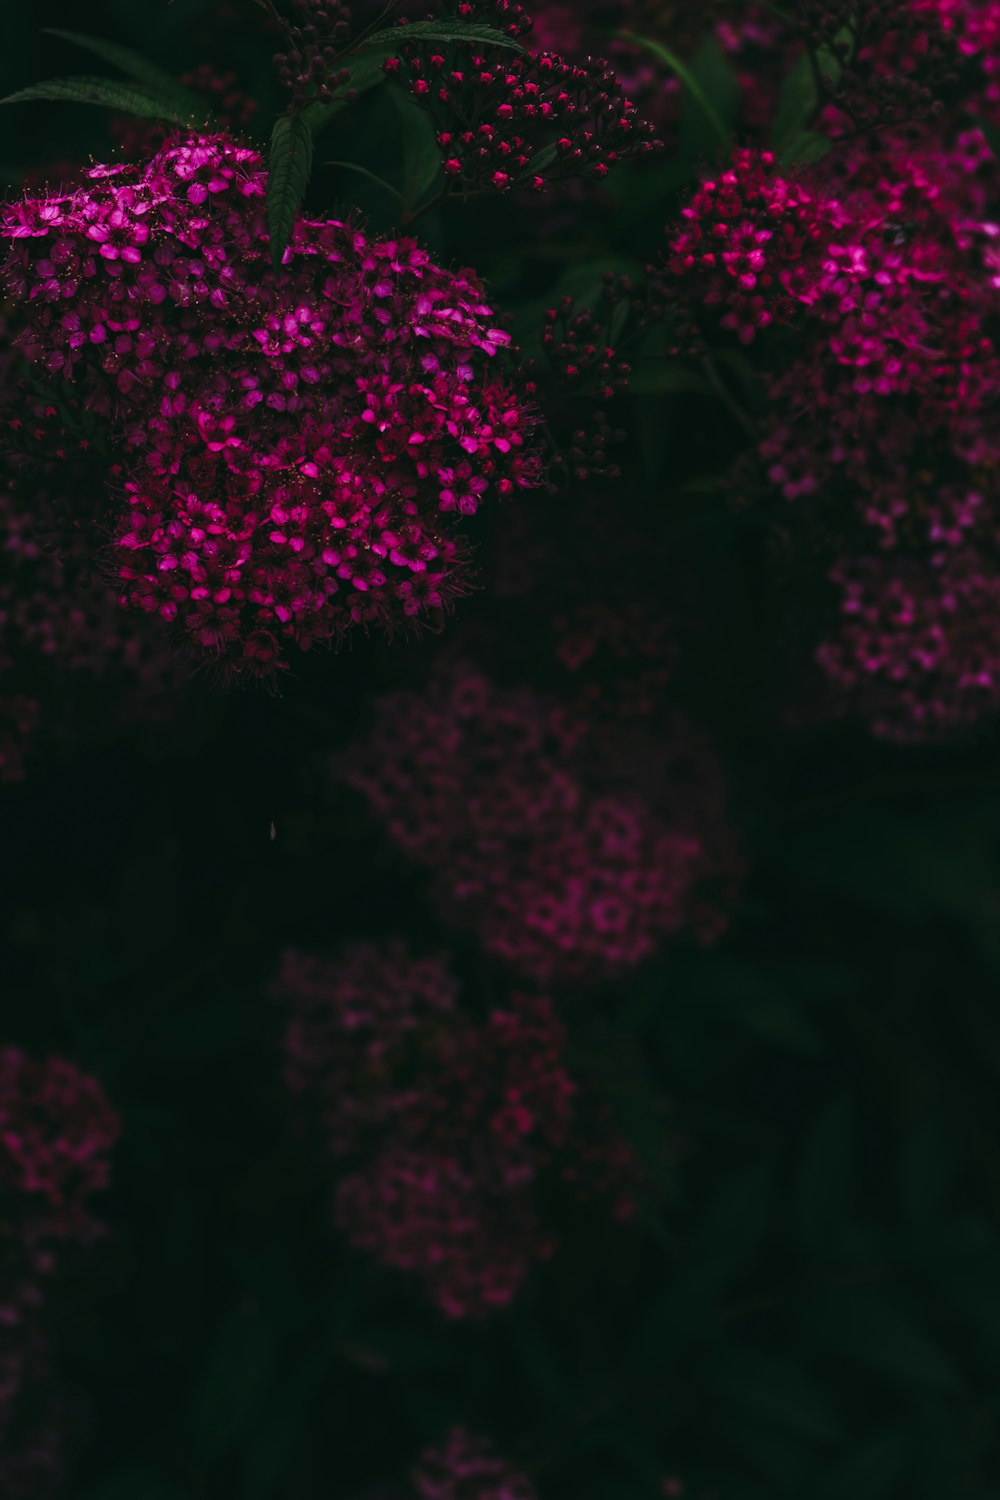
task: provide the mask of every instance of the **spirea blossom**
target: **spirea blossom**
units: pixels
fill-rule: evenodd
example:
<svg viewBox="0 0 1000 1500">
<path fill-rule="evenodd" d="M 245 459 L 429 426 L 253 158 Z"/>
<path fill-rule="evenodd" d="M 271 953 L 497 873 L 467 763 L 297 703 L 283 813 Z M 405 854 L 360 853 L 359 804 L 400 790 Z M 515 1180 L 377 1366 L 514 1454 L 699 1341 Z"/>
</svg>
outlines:
<svg viewBox="0 0 1000 1500">
<path fill-rule="evenodd" d="M 716 313 L 722 326 L 748 345 L 761 330 L 790 323 L 795 319 L 799 293 L 809 282 L 818 252 L 828 243 L 837 218 L 835 206 L 814 195 L 802 183 L 777 174 L 773 154 L 740 147 L 723 173 L 703 182 L 681 214 L 684 222 L 672 235 L 666 257 L 665 284 Z"/>
<path fill-rule="evenodd" d="M 118 1120 L 98 1082 L 58 1056 L 36 1062 L 14 1047 L 0 1050 L 0 1489 L 15 1500 L 44 1500 L 55 1493 L 63 1477 L 65 1440 L 73 1409 L 58 1394 L 52 1360 L 49 1300 L 68 1250 L 90 1243 L 101 1229 L 90 1208 L 93 1197 L 108 1185 L 109 1154 L 118 1136 Z"/>
<path fill-rule="evenodd" d="M 837 692 L 870 723 L 875 736 L 902 744 L 954 739 L 1000 711 L 1000 564 L 985 564 L 975 553 L 958 553 L 950 557 L 922 560 L 881 557 L 850 559 L 832 570 L 832 581 L 839 590 L 841 617 L 837 632 L 818 649 L 817 659 Z"/>
<path fill-rule="evenodd" d="M 608 61 L 591 56 L 570 62 L 557 52 L 527 53 L 483 45 L 480 41 L 447 45 L 405 41 L 406 27 L 400 26 L 401 52 L 386 62 L 387 74 L 405 87 L 435 122 L 446 182 L 452 192 L 506 192 L 518 185 L 540 191 L 550 182 L 586 175 L 602 178 L 618 160 L 659 149 L 650 123 L 642 119 Z M 448 7 L 459 21 L 490 25 L 520 39 L 530 30 L 531 20 L 521 7 L 503 0 L 466 0 Z"/>
<path fill-rule="evenodd" d="M 538 1500 L 532 1481 L 497 1452 L 490 1440 L 457 1427 L 451 1431 L 441 1445 L 425 1450 L 411 1471 L 414 1500 Z"/>
<path fill-rule="evenodd" d="M 695 767 L 666 818 L 632 790 L 587 764 L 588 737 L 576 713 L 564 713 L 529 691 L 500 688 L 474 669 L 458 668 L 438 676 L 424 693 L 394 693 L 377 705 L 374 734 L 337 763 L 338 774 L 361 792 L 400 849 L 433 875 L 432 893 L 443 913 L 475 932 L 486 949 L 538 984 L 599 980 L 631 968 L 653 953 L 667 936 L 690 927 L 701 883 L 716 870 L 714 784 L 710 811 L 704 804 Z"/>
<path fill-rule="evenodd" d="M 488 498 L 537 484 L 540 464 L 531 443 L 534 417 L 525 399 L 491 365 L 507 342 L 471 274 L 442 271 L 413 240 L 378 241 L 339 221 L 299 221 L 280 270 L 271 269 L 264 211 L 265 172 L 258 154 L 220 135 L 175 139 L 141 166 L 91 168 L 82 187 L 61 197 L 26 200 L 5 210 L 2 232 L 11 240 L 6 281 L 27 307 L 22 352 L 82 406 L 102 414 L 125 449 L 114 548 L 122 603 L 170 620 L 189 643 L 237 671 L 267 674 L 283 664 L 285 648 L 338 639 L 353 625 L 432 620 L 467 586 L 459 524 Z"/>
<path fill-rule="evenodd" d="M 442 959 L 413 957 L 401 943 L 356 944 L 331 961 L 293 951 L 286 956 L 274 990 L 292 1011 L 284 1045 L 288 1087 L 314 1104 L 328 1155 L 345 1167 L 336 1193 L 335 1220 L 350 1242 L 382 1264 L 415 1277 L 442 1312 L 453 1318 L 481 1317 L 510 1303 L 534 1264 L 555 1252 L 556 1238 L 543 1224 L 536 1192 L 542 1172 L 558 1174 L 577 1192 L 612 1195 L 618 1214 L 628 1214 L 636 1168 L 630 1153 L 565 1069 L 566 1035 L 547 999 L 516 995 L 476 1025 L 457 1004 L 457 983 Z"/>
</svg>

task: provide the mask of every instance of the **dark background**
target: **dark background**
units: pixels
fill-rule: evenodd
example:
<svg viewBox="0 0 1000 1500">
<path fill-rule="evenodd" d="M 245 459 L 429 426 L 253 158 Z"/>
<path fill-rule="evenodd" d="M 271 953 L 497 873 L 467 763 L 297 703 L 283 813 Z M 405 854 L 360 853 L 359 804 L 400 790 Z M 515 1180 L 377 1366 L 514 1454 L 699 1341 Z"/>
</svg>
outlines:
<svg viewBox="0 0 1000 1500">
<path fill-rule="evenodd" d="M 285 945 L 330 951 L 353 937 L 404 932 L 422 947 L 445 941 L 417 875 L 387 850 L 358 802 L 332 788 L 327 757 L 365 727 L 374 695 L 420 677 L 437 644 L 364 642 L 305 663 L 276 697 L 193 686 L 194 710 L 162 737 L 102 728 L 96 695 L 85 743 L 49 748 L 24 785 L 2 790 L 2 1041 L 70 1056 L 100 1077 L 125 1121 L 104 1213 L 113 1233 L 64 1299 L 63 1370 L 93 1405 L 93 1432 L 74 1494 L 85 1500 L 354 1497 L 457 1422 L 488 1432 L 534 1476 L 544 1500 L 653 1500 L 676 1475 L 694 1500 L 987 1500 L 1000 1494 L 1000 769 L 994 735 L 959 750 L 889 750 L 850 726 L 789 729 L 779 713 L 802 622 L 773 592 L 797 587 L 772 566 L 765 529 L 692 483 L 742 440 L 709 400 L 637 396 L 629 403 L 626 475 L 601 491 L 619 534 L 636 548 L 635 589 L 689 610 L 677 693 L 720 743 L 749 872 L 727 936 L 709 951 L 680 945 L 624 983 L 574 1000 L 576 1034 L 609 1098 L 640 1100 L 622 1119 L 639 1143 L 667 1098 L 679 1150 L 638 1226 L 572 1234 L 508 1315 L 482 1327 L 448 1327 L 406 1286 L 347 1252 L 328 1226 L 329 1181 L 293 1129 L 280 1077 L 281 1011 L 266 989 Z M 646 258 L 684 183 L 631 171 L 524 251 L 535 204 L 435 214 L 420 231 L 439 258 L 475 264 L 526 328 L 536 305 L 593 268 Z M 262 103 L 260 137 L 278 105 L 254 8 L 222 22 L 199 3 L 57 5 L 48 1 L 4 16 L 0 92 L 92 65 L 40 28 L 58 24 L 121 40 L 181 71 L 203 60 L 226 65 Z M 510 600 L 492 589 L 508 511 L 480 538 L 483 593 L 460 607 L 447 635 L 512 680 L 532 672 L 540 629 L 562 602 L 603 596 L 599 554 L 557 555 L 542 592 Z M 13 190 L 25 168 L 109 149 L 102 112 L 37 103 L 0 110 L 0 163 Z M 390 225 L 377 190 L 327 171 L 310 192 L 328 212 L 356 200 L 377 228 Z M 322 152 L 391 171 L 399 143 L 357 124 Z M 577 500 L 563 495 L 520 501 L 543 539 L 576 526 Z M 467 986 L 501 982 L 458 945 Z"/>
</svg>

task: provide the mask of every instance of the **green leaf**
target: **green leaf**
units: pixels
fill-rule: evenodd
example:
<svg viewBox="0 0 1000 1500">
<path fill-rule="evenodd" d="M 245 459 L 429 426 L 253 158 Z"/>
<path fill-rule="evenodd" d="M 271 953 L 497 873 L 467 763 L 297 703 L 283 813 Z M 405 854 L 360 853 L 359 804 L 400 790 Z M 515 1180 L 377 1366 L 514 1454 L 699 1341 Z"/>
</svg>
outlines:
<svg viewBox="0 0 1000 1500">
<path fill-rule="evenodd" d="M 324 163 L 324 165 L 336 167 L 356 173 L 366 178 L 392 196 L 401 204 L 403 203 L 403 196 L 398 189 L 369 169 L 358 163 L 336 159 L 332 159 Z"/>
<path fill-rule="evenodd" d="M 668 1363 L 714 1333 L 721 1299 L 768 1237 L 774 1218 L 776 1192 L 776 1162 L 770 1155 L 726 1183 L 708 1207 L 687 1259 L 672 1273 L 663 1292 L 653 1299 L 643 1326 L 633 1346 L 633 1357 L 640 1362 Z"/>
<path fill-rule="evenodd" d="M 833 143 L 831 138 L 818 132 L 810 131 L 803 131 L 790 140 L 789 144 L 781 150 L 780 157 L 783 166 L 799 165 L 803 166 L 813 164 L 825 158 L 832 149 Z"/>
<path fill-rule="evenodd" d="M 268 1401 L 276 1368 L 277 1338 L 271 1322 L 260 1312 L 237 1309 L 226 1319 L 216 1336 L 197 1387 L 192 1415 L 192 1442 L 201 1462 L 213 1466 L 228 1456 L 253 1430 Z"/>
<path fill-rule="evenodd" d="M 823 1474 L 810 1500 L 882 1500 L 894 1490 L 907 1465 L 910 1450 L 904 1435 L 894 1432 L 873 1439 Z"/>
<path fill-rule="evenodd" d="M 768 1155 L 729 1181 L 714 1199 L 700 1227 L 696 1243 L 699 1250 L 704 1254 L 718 1253 L 738 1256 L 742 1261 L 751 1258 L 765 1241 L 773 1228 L 776 1197 L 776 1163 L 773 1156 Z"/>
<path fill-rule="evenodd" d="M 339 114 L 353 103 L 346 96 L 347 91 L 360 95 L 386 82 L 383 64 L 387 53 L 381 51 L 347 57 L 342 61 L 350 76 L 342 95 L 325 103 L 316 102 L 306 107 L 301 117 L 315 137 Z"/>
<path fill-rule="evenodd" d="M 563 1368 L 558 1353 L 537 1329 L 528 1323 L 519 1321 L 509 1328 L 509 1337 L 520 1373 L 519 1385 L 532 1390 L 544 1405 L 570 1415 L 580 1405 L 580 1398 L 567 1370 Z"/>
<path fill-rule="evenodd" d="M 711 388 L 703 374 L 680 362 L 663 360 L 633 366 L 628 389 L 634 394 L 654 394 L 671 395 L 682 394 L 711 395 Z"/>
<path fill-rule="evenodd" d="M 729 1403 L 766 1422 L 780 1425 L 813 1439 L 835 1442 L 843 1438 L 843 1426 L 830 1400 L 805 1369 L 790 1360 L 755 1349 L 729 1347 L 711 1357 L 702 1368 L 702 1378 L 709 1388 Z"/>
<path fill-rule="evenodd" d="M 727 139 L 731 139 L 739 121 L 742 99 L 742 90 L 731 59 L 714 35 L 708 34 L 688 64 L 691 77 L 726 133 Z M 684 100 L 678 143 L 678 156 L 689 164 L 714 155 L 717 144 L 717 135 L 714 125 L 689 88 Z"/>
<path fill-rule="evenodd" d="M 730 143 L 730 135 L 698 79 L 691 70 L 671 51 L 660 42 L 628 31 L 619 31 L 614 34 L 620 39 L 629 41 L 647 51 L 671 69 L 680 80 L 702 112 L 719 145 L 728 150 Z"/>
<path fill-rule="evenodd" d="M 437 142 L 436 131 L 430 117 L 406 94 L 397 89 L 392 96 L 402 127 L 403 184 L 402 197 L 406 212 L 411 215 L 418 209 L 442 171 L 440 149 Z"/>
<path fill-rule="evenodd" d="M 142 1464 L 130 1464 L 118 1470 L 111 1476 L 87 1487 L 79 1496 L 77 1500 L 192 1500 L 191 1492 L 187 1489 L 176 1485 L 159 1471 Z"/>
<path fill-rule="evenodd" d="M 945 1390 L 955 1390 L 961 1388 L 961 1380 L 951 1362 L 939 1347 L 890 1293 L 867 1289 L 845 1289 L 829 1293 L 806 1309 L 804 1323 L 814 1337 L 845 1356 L 908 1385 L 926 1385 Z"/>
<path fill-rule="evenodd" d="M 276 121 L 272 135 L 268 164 L 267 217 L 272 263 L 275 270 L 279 268 L 294 228 L 295 218 L 304 198 L 311 172 L 314 146 L 312 132 L 304 117 L 284 115 Z"/>
<path fill-rule="evenodd" d="M 288 1475 L 307 1440 L 316 1395 L 327 1369 L 326 1359 L 320 1353 L 300 1364 L 266 1408 L 245 1447 L 243 1500 L 267 1500 L 268 1496 L 284 1493 Z"/>
<path fill-rule="evenodd" d="M 822 46 L 814 54 L 805 50 L 785 79 L 780 92 L 771 128 L 771 142 L 784 161 L 784 152 L 809 131 L 824 98 L 817 85 L 817 72 L 822 80 L 825 92 L 829 94 L 836 86 L 844 69 L 841 60 L 832 47 Z M 844 27 L 835 39 L 837 43 L 854 40 L 850 28 Z"/>
<path fill-rule="evenodd" d="M 945 1214 L 949 1189 L 954 1176 L 955 1160 L 952 1144 L 943 1121 L 937 1117 L 924 1123 L 907 1142 L 900 1161 L 900 1195 L 904 1215 L 911 1232 L 927 1231 L 940 1223 Z"/>
<path fill-rule="evenodd" d="M 51 80 L 36 84 L 0 100 L 2 104 L 42 101 L 70 102 L 101 106 L 139 117 L 167 120 L 184 123 L 192 119 L 191 115 L 177 109 L 176 105 L 147 89 L 137 85 L 97 76 L 81 75 L 63 79 Z"/>
<path fill-rule="evenodd" d="M 207 106 L 199 97 L 179 83 L 173 75 L 134 51 L 117 43 L 75 32 L 51 27 L 45 29 L 45 33 L 90 51 L 127 75 L 159 97 L 174 103 L 180 113 L 205 116 L 209 114 Z"/>
<path fill-rule="evenodd" d="M 816 1470 L 817 1452 L 813 1443 L 784 1429 L 765 1425 L 757 1418 L 727 1413 L 725 1429 L 726 1441 L 746 1454 L 751 1464 L 770 1481 L 772 1497 L 793 1496 L 798 1500 L 806 1490 L 808 1480 Z"/>
<path fill-rule="evenodd" d="M 818 1259 L 827 1260 L 838 1253 L 838 1246 L 850 1221 L 855 1170 L 854 1158 L 855 1144 L 854 1112 L 851 1100 L 845 1096 L 834 1101 L 820 1116 L 807 1139 L 803 1150 L 796 1189 L 794 1209 L 794 1224 L 797 1240 L 806 1252 Z"/>
<path fill-rule="evenodd" d="M 389 47 L 396 51 L 406 43 L 423 41 L 442 44 L 455 42 L 498 47 L 523 53 L 528 50 L 520 41 L 495 28 L 480 24 L 465 25 L 449 20 L 416 22 L 407 25 L 381 30 L 364 39 L 360 47 L 366 50 L 376 47 Z"/>
<path fill-rule="evenodd" d="M 975 117 L 973 122 L 983 135 L 994 156 L 1000 159 L 1000 127 L 993 123 L 980 117 Z"/>
</svg>

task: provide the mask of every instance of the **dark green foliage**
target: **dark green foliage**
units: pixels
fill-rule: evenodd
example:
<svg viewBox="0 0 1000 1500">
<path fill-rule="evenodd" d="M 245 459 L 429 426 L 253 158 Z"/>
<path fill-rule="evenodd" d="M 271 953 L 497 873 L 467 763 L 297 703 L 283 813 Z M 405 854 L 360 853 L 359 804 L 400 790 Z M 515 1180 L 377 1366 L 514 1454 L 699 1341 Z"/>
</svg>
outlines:
<svg viewBox="0 0 1000 1500">
<path fill-rule="evenodd" d="M 275 122 L 268 158 L 267 217 L 270 237 L 272 263 L 276 269 L 280 266 L 294 227 L 295 219 L 304 199 L 312 166 L 314 147 L 312 132 L 303 115 L 284 115 Z"/>
</svg>

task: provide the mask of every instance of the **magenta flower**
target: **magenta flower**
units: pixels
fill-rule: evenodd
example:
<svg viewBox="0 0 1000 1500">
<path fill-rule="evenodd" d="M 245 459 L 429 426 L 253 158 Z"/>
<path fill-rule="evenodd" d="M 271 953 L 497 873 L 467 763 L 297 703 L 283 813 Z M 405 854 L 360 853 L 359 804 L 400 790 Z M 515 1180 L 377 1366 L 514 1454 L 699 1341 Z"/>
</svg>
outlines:
<svg viewBox="0 0 1000 1500">
<path fill-rule="evenodd" d="M 457 984 L 443 960 L 413 957 L 400 943 L 355 945 L 331 961 L 292 951 L 286 956 L 274 990 L 292 1011 L 285 1042 L 286 1083 L 314 1106 L 329 1156 L 346 1167 L 335 1194 L 335 1221 L 350 1243 L 382 1264 L 415 1277 L 441 1311 L 450 1318 L 480 1318 L 511 1303 L 533 1266 L 556 1251 L 556 1238 L 542 1223 L 536 1190 L 542 1173 L 553 1174 L 580 1196 L 608 1196 L 617 1215 L 628 1216 L 638 1172 L 634 1156 L 597 1103 L 566 1073 L 566 1035 L 547 999 L 517 995 L 477 1026 L 457 1006 Z"/>
<path fill-rule="evenodd" d="M 222 136 L 194 136 L 171 142 L 140 167 L 90 170 L 81 186 L 53 203 L 28 201 L 6 210 L 7 282 L 27 307 L 27 326 L 19 341 L 28 358 L 69 384 L 69 398 L 103 414 L 124 446 L 126 479 L 115 541 L 121 603 L 168 619 L 189 643 L 236 671 L 267 674 L 286 664 L 286 649 L 339 639 L 353 625 L 435 620 L 468 585 L 459 521 L 488 500 L 539 484 L 540 462 L 532 442 L 535 419 L 526 397 L 487 367 L 507 342 L 471 274 L 441 271 L 412 240 L 375 242 L 347 224 L 300 222 L 279 275 L 270 268 L 263 211 L 265 174 L 257 154 Z"/>
<path fill-rule="evenodd" d="M 378 704 L 374 734 L 337 763 L 336 773 L 361 792 L 397 846 L 433 875 L 432 896 L 445 915 L 475 932 L 485 948 L 537 983 L 600 980 L 630 969 L 652 954 L 669 935 L 697 926 L 710 930 L 722 924 L 721 910 L 702 908 L 703 882 L 724 868 L 720 790 L 710 753 L 677 722 L 669 733 L 684 744 L 680 760 L 707 754 L 714 772 L 706 778 L 688 773 L 666 816 L 614 777 L 593 777 L 585 747 L 596 748 L 585 709 L 558 710 L 527 691 L 500 689 L 473 669 L 457 668 L 434 679 L 425 694 L 395 693 Z M 670 744 L 664 746 L 665 781 L 670 785 Z"/>
<path fill-rule="evenodd" d="M 102 1230 L 91 1212 L 91 1198 L 108 1185 L 109 1155 L 119 1133 L 118 1120 L 97 1081 L 57 1056 L 36 1062 L 15 1048 L 0 1049 L 0 1218 L 4 1231 L 0 1251 L 0 1489 L 15 1500 L 49 1500 L 63 1483 L 66 1439 L 73 1412 L 54 1387 L 49 1334 L 48 1289 L 71 1250 L 90 1243 Z"/>
<path fill-rule="evenodd" d="M 519 1471 L 505 1458 L 499 1455 L 488 1439 L 458 1428 L 451 1430 L 442 1445 L 425 1450 L 409 1473 L 415 1500 L 537 1500 L 535 1487 L 527 1475 Z"/>
</svg>

